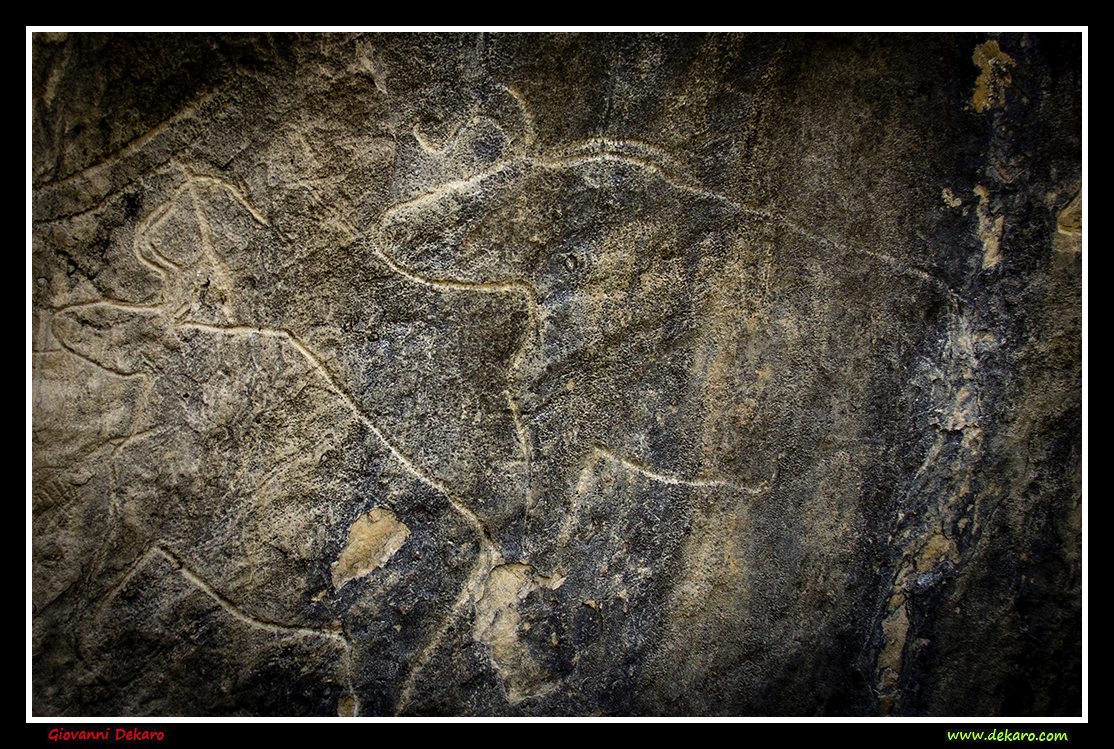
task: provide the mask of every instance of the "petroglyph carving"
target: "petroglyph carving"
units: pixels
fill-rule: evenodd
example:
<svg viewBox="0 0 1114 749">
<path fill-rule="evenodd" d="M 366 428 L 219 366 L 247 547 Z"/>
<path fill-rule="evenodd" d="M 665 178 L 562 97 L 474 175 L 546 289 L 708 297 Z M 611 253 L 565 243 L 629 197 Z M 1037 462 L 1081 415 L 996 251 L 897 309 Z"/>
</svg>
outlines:
<svg viewBox="0 0 1114 749">
<path fill-rule="evenodd" d="M 105 300 L 58 309 L 52 331 L 65 349 L 115 374 L 144 378 L 144 403 L 151 398 L 161 369 L 157 352 L 181 351 L 195 333 L 276 344 L 303 359 L 297 369 L 321 380 L 415 477 L 440 493 L 475 531 L 481 551 L 451 611 L 414 660 L 396 710 L 405 710 L 416 676 L 433 656 L 452 621 L 478 600 L 503 612 L 483 614 L 475 637 L 489 643 L 513 702 L 540 691 L 526 657 L 510 654 L 514 639 L 495 635 L 514 616 L 511 598 L 495 607 L 490 571 L 505 568 L 501 547 L 519 533 L 528 549 L 545 549 L 546 510 L 555 500 L 545 485 L 596 455 L 663 485 L 733 489 L 749 496 L 767 493 L 778 472 L 745 483 L 718 475 L 700 456 L 673 453 L 671 465 L 656 466 L 630 428 L 653 429 L 661 439 L 680 444 L 695 426 L 689 415 L 673 406 L 642 427 L 620 402 L 610 402 L 599 379 L 584 380 L 575 368 L 579 350 L 604 353 L 603 386 L 622 392 L 639 391 L 643 362 L 634 349 L 665 356 L 657 365 L 676 369 L 677 383 L 706 380 L 714 361 L 704 357 L 716 329 L 671 331 L 666 320 L 710 318 L 712 310 L 700 308 L 707 283 L 731 273 L 751 316 L 762 314 L 769 231 L 787 230 L 820 245 L 887 263 L 913 278 L 940 286 L 931 276 L 880 253 L 843 246 L 814 235 L 781 215 L 746 206 L 696 185 L 679 161 L 650 142 L 597 138 L 571 144 L 552 156 L 533 155 L 533 120 L 521 97 L 508 87 L 503 91 L 518 110 L 519 132 L 504 139 L 515 147 L 478 171 L 391 205 L 366 237 L 337 215 L 355 245 L 404 281 L 447 293 L 498 295 L 525 311 L 515 347 L 505 359 L 504 382 L 486 402 L 507 420 L 497 493 L 485 499 L 468 480 L 493 456 L 479 454 L 454 470 L 437 458 L 435 445 L 424 444 L 419 458 L 390 435 L 411 431 L 405 417 L 386 428 L 374 393 L 362 386 L 343 349 L 326 356 L 303 338 L 329 321 L 303 317 L 294 326 L 243 293 L 257 286 L 243 260 L 228 253 L 249 244 L 254 231 L 277 241 L 271 223 L 238 186 L 170 162 L 181 178 L 166 200 L 145 217 L 135 231 L 134 256 L 163 280 L 157 305 L 147 306 Z M 405 540 L 408 530 L 387 510 L 375 509 L 351 526 L 347 550 L 332 564 L 334 590 L 381 565 Z M 476 114 L 436 146 L 414 125 L 412 134 L 425 158 L 445 158 L 502 128 L 498 119 Z M 659 305 L 658 278 L 693 286 L 691 310 Z M 559 463 L 547 465 L 537 446 L 564 443 Z M 667 215 L 694 229 L 683 236 L 658 220 Z M 116 446 L 115 454 L 141 438 L 139 410 L 134 432 Z M 576 391 L 570 408 L 552 408 L 557 397 Z M 218 237 L 209 213 L 220 211 L 224 236 Z M 343 295 L 359 287 L 342 282 L 330 285 Z M 538 421 L 543 403 L 559 418 Z M 250 220 L 237 235 L 233 219 L 238 214 Z M 623 458 L 610 444 L 638 457 Z"/>
<path fill-rule="evenodd" d="M 463 678 L 492 690 L 500 710 L 559 704 L 595 658 L 629 678 L 651 660 L 672 674 L 673 657 L 639 633 L 665 631 L 669 605 L 709 630 L 678 635 L 718 644 L 709 596 L 726 609 L 745 598 L 756 622 L 800 588 L 833 596 L 851 562 L 833 539 L 884 523 L 858 506 L 874 452 L 891 451 L 894 505 L 914 506 L 925 493 L 947 498 L 921 522 L 899 520 L 906 557 L 892 564 L 892 597 L 874 616 L 883 645 L 860 659 L 881 700 L 896 705 L 907 641 L 918 624 L 904 593 L 929 594 L 944 562 L 958 568 L 968 552 L 936 527 L 977 521 L 936 478 L 946 460 L 975 466 L 992 416 L 974 348 L 1005 343 L 981 331 L 961 265 L 1006 273 L 1011 205 L 991 183 L 949 178 L 930 188 L 933 220 L 971 241 L 979 261 L 946 259 L 915 231 L 866 230 L 784 193 L 773 145 L 754 141 L 778 50 L 761 78 L 732 77 L 741 110 L 728 129 L 670 129 L 619 110 L 634 106 L 700 121 L 703 99 L 625 101 L 617 78 L 599 70 L 580 122 L 551 123 L 555 105 L 523 66 L 507 73 L 479 35 L 451 73 L 398 73 L 407 55 L 365 36 L 290 41 L 292 71 L 241 60 L 204 91 L 183 96 L 160 124 L 143 123 L 118 149 L 41 168 L 33 219 L 45 256 L 34 356 L 43 372 L 83 377 L 104 422 L 80 446 L 97 470 L 56 469 L 36 487 L 36 523 L 66 529 L 75 486 L 101 487 L 103 534 L 83 545 L 43 536 L 43 554 L 89 556 L 81 571 L 36 587 L 35 612 L 64 604 L 73 585 L 92 590 L 97 623 L 121 614 L 138 580 L 163 575 L 157 595 L 192 597 L 251 630 L 307 642 L 346 675 L 336 711 L 407 714 L 438 709 L 429 689 Z M 1001 109 L 1022 68 L 995 41 L 979 47 L 974 109 Z M 1065 268 L 1079 250 L 1081 198 L 1058 191 L 1057 260 Z M 895 448 L 873 434 L 899 421 L 921 431 Z M 68 81 L 52 67 L 40 99 L 51 108 Z M 702 680 L 699 659 L 676 664 L 689 684 Z M 261 100 L 276 108 L 275 117 L 247 122 Z M 722 564 L 692 561 L 692 549 L 710 550 Z M 818 569 L 815 586 L 792 579 Z"/>
</svg>

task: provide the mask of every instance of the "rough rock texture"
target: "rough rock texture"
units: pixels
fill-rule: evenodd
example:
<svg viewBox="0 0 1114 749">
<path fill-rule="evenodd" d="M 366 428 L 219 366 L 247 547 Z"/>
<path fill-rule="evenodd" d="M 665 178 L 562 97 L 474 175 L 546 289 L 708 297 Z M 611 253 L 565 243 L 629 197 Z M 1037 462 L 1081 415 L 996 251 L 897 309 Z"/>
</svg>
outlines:
<svg viewBox="0 0 1114 749">
<path fill-rule="evenodd" d="M 34 715 L 1076 715 L 1081 714 L 1082 271 L 1081 35 L 562 35 L 244 35 L 42 34 L 33 38 L 33 245 L 32 710 Z"/>
</svg>

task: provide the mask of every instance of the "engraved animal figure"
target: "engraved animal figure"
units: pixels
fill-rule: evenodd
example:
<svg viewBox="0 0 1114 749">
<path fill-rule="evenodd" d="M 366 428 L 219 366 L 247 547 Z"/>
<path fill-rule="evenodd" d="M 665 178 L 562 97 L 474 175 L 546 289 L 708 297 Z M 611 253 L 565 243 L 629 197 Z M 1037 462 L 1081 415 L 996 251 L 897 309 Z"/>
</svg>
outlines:
<svg viewBox="0 0 1114 749">
<path fill-rule="evenodd" d="M 765 404 L 802 396 L 781 385 L 779 375 L 825 340 L 791 318 L 834 255 L 866 277 L 888 257 L 819 238 L 784 217 L 746 206 L 696 185 L 672 157 L 648 143 L 593 138 L 548 155 L 533 152 L 530 119 L 523 104 L 518 137 L 505 136 L 490 117 L 458 130 L 456 142 L 432 148 L 417 128 L 409 135 L 418 154 L 483 153 L 472 174 L 438 183 L 362 220 L 322 204 L 314 178 L 285 185 L 288 207 L 301 194 L 320 231 L 316 235 L 272 200 L 268 209 L 231 181 L 174 164 L 162 169 L 163 199 L 135 228 L 133 273 L 148 275 L 153 292 L 145 299 L 80 302 L 56 310 L 51 331 L 67 351 L 115 375 L 143 382 L 131 430 L 118 446 L 111 511 L 120 521 L 113 544 L 129 544 L 137 566 L 154 549 L 190 565 L 197 580 L 219 572 L 205 560 L 231 556 L 244 560 L 229 579 L 207 583 L 223 604 L 235 600 L 245 620 L 282 623 L 332 636 L 355 587 L 333 591 L 317 558 L 339 532 L 368 500 L 413 495 L 452 511 L 458 524 L 413 569 L 416 574 L 452 548 L 475 547 L 466 568 L 439 590 L 439 624 L 420 633 L 391 695 L 402 712 L 454 623 L 477 611 L 475 638 L 486 642 L 514 700 L 554 690 L 560 679 L 514 648 L 520 601 L 578 595 L 592 601 L 596 590 L 640 596 L 630 575 L 601 581 L 595 570 L 578 569 L 577 535 L 592 523 L 585 492 L 615 474 L 661 491 L 615 511 L 633 529 L 661 513 L 687 513 L 694 492 L 758 498 L 771 490 L 782 444 L 736 438 L 746 430 L 772 436 L 784 427 Z M 638 570 L 649 570 L 678 540 L 650 540 Z M 279 557 L 305 584 L 284 588 L 266 571 Z M 207 535 L 213 520 L 250 531 L 245 535 Z M 160 412 L 191 428 L 180 433 L 155 418 Z M 481 136 L 498 147 L 468 150 L 466 139 Z M 926 283 L 920 270 L 902 267 L 906 283 Z M 165 455 L 145 455 L 149 445 L 174 445 Z M 615 533 L 604 540 L 619 552 L 627 541 Z M 792 278 L 781 292 L 771 281 L 778 272 Z M 221 507 L 212 497 L 250 500 Z M 255 368 L 247 379 L 229 361 Z"/>
<path fill-rule="evenodd" d="M 434 286 L 518 295 L 528 307 L 528 328 L 510 362 L 508 396 L 531 475 L 511 495 L 496 498 L 506 506 L 477 510 L 491 529 L 514 527 L 514 535 L 522 533 L 531 554 L 543 554 L 572 477 L 598 453 L 663 481 L 730 486 L 754 493 L 764 491 L 772 466 L 771 453 L 741 463 L 701 442 L 710 415 L 705 403 L 712 389 L 739 400 L 761 394 L 760 376 L 732 372 L 723 365 L 739 346 L 751 345 L 759 355 L 766 341 L 748 341 L 744 330 L 766 314 L 773 228 L 770 221 L 747 213 L 721 197 L 672 180 L 664 168 L 622 153 L 649 151 L 643 144 L 600 141 L 585 144 L 557 158 L 520 157 L 501 162 L 471 178 L 451 183 L 390 208 L 374 240 L 396 268 Z M 734 411 L 740 403 L 717 402 L 719 412 Z"/>
</svg>

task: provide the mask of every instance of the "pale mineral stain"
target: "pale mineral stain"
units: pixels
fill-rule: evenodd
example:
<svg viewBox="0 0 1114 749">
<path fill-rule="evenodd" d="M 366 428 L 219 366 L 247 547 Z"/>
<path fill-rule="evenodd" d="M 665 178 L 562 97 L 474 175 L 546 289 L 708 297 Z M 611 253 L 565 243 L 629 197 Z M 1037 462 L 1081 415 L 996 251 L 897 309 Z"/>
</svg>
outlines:
<svg viewBox="0 0 1114 749">
<path fill-rule="evenodd" d="M 974 63 L 981 69 L 972 97 L 972 104 L 977 112 L 983 112 L 995 106 L 1004 104 L 1006 87 L 1013 81 L 1009 70 L 1015 65 L 1014 59 L 1000 49 L 997 40 L 990 40 L 977 46 L 972 58 Z"/>
<path fill-rule="evenodd" d="M 556 589 L 565 579 L 556 575 L 552 578 L 539 575 L 528 565 L 517 563 L 498 565 L 491 571 L 476 601 L 476 616 L 473 635 L 475 640 L 489 646 L 492 661 L 503 680 L 509 702 L 516 703 L 528 697 L 540 696 L 557 688 L 558 684 L 540 663 L 535 660 L 522 636 L 523 632 L 529 629 L 529 623 L 522 622 L 519 615 L 519 605 L 530 593 L 544 587 Z"/>
<path fill-rule="evenodd" d="M 1057 215 L 1057 233 L 1054 240 L 1054 249 L 1058 252 L 1068 254 L 1080 253 L 1082 249 L 1082 192 L 1079 192 L 1063 210 Z"/>
<path fill-rule="evenodd" d="M 959 563 L 960 557 L 954 541 L 940 533 L 936 533 L 926 543 L 915 562 L 918 572 L 926 573 L 932 570 L 940 562 L 946 560 L 955 564 Z"/>
<path fill-rule="evenodd" d="M 333 587 L 338 590 L 350 581 L 367 575 L 385 564 L 401 547 L 410 534 L 410 529 L 387 508 L 375 508 L 358 518 L 349 530 L 348 543 L 336 562 L 332 564 Z"/>
<path fill-rule="evenodd" d="M 882 627 L 886 645 L 879 659 L 880 670 L 889 669 L 896 673 L 900 671 L 901 663 L 901 657 L 909 627 L 909 621 L 905 605 L 901 604 L 883 622 Z"/>
<path fill-rule="evenodd" d="M 903 653 L 910 624 L 905 604 L 901 603 L 882 623 L 883 635 L 886 644 L 878 659 L 877 665 L 878 679 L 877 689 L 879 710 L 884 716 L 892 710 L 897 699 Z"/>
<path fill-rule="evenodd" d="M 1001 241 L 1004 225 L 1004 216 L 992 216 L 989 198 L 989 191 L 983 185 L 979 185 L 974 188 L 974 192 L 979 198 L 977 213 L 979 221 L 978 235 L 984 249 L 983 269 L 991 268 L 1001 262 Z"/>
</svg>

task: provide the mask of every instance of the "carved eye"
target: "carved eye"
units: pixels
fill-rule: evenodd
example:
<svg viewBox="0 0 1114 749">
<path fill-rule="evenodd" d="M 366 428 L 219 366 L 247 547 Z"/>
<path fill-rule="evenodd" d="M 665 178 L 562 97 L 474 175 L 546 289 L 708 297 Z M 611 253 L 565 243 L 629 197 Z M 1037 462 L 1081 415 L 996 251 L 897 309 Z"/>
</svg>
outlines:
<svg viewBox="0 0 1114 749">
<path fill-rule="evenodd" d="M 569 254 L 565 256 L 564 261 L 565 266 L 568 271 L 572 272 L 579 268 L 581 263 L 575 254 Z"/>
</svg>

